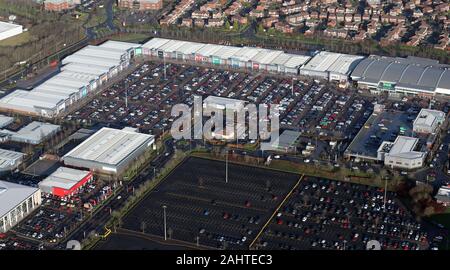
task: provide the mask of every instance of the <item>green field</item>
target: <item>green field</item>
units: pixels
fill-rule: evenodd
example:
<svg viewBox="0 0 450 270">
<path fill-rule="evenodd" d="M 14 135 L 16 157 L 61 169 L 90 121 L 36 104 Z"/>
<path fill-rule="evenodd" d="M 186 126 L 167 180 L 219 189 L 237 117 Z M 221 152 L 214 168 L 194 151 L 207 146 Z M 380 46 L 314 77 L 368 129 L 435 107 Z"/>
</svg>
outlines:
<svg viewBox="0 0 450 270">
<path fill-rule="evenodd" d="M 111 40 L 129 42 L 133 42 L 137 43 L 145 41 L 150 38 L 150 36 L 145 34 L 135 33 L 129 33 L 125 34 L 122 34 L 111 37 Z"/>
<path fill-rule="evenodd" d="M 6 39 L 1 41 L 0 42 L 0 46 L 18 46 L 26 43 L 30 41 L 31 40 L 31 36 L 29 32 L 24 32 L 20 34 Z"/>
</svg>

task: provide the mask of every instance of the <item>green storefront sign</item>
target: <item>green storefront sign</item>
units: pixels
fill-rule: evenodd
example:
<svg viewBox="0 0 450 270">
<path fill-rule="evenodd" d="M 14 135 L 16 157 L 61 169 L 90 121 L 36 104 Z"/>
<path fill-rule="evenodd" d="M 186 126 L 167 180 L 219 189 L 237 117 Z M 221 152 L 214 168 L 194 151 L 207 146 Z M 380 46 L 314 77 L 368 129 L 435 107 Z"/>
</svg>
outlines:
<svg viewBox="0 0 450 270">
<path fill-rule="evenodd" d="M 135 55 L 142 55 L 142 48 L 136 48 L 135 51 Z"/>
<path fill-rule="evenodd" d="M 218 65 L 220 64 L 220 58 L 216 57 L 213 57 L 212 59 L 212 63 Z"/>
<path fill-rule="evenodd" d="M 381 82 L 379 86 L 381 89 L 386 90 L 394 90 L 395 86 L 394 84 L 386 82 Z"/>
</svg>

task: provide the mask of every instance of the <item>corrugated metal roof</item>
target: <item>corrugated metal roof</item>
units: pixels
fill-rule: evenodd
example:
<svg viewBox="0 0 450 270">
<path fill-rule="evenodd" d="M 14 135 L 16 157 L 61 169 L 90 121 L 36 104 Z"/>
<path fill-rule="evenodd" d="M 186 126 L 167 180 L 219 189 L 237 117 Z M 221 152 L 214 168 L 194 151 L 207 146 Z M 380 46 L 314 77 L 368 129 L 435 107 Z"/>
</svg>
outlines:
<svg viewBox="0 0 450 270">
<path fill-rule="evenodd" d="M 71 151 L 65 155 L 63 159 L 68 157 L 72 158 L 98 162 L 112 165 L 116 165 L 119 163 L 133 152 L 140 146 L 153 138 L 153 136 L 145 134 L 123 130 L 114 129 L 105 127 L 101 129 L 93 135 L 91 136 Z"/>
<path fill-rule="evenodd" d="M 16 163 L 17 160 L 21 159 L 24 155 L 23 153 L 12 151 L 4 149 L 0 149 L 0 168 L 4 169 L 9 168 Z"/>
<path fill-rule="evenodd" d="M 207 44 L 203 47 L 201 51 L 197 52 L 200 54 L 206 57 L 208 57 L 217 56 L 217 52 L 221 50 L 224 46 L 223 45 Z"/>
<path fill-rule="evenodd" d="M 311 57 L 307 56 L 297 55 L 292 54 L 286 54 L 291 57 L 289 59 L 284 65 L 288 68 L 297 68 L 305 64 Z"/>
<path fill-rule="evenodd" d="M 380 82 L 390 82 L 396 84 L 396 88 L 414 91 L 432 92 L 438 89 L 442 93 L 450 93 L 450 83 L 448 66 L 439 64 L 436 60 L 414 57 L 402 58 L 382 57 L 373 55 L 359 63 L 351 75 L 352 78 L 363 83 L 370 83 L 377 84 Z"/>
<path fill-rule="evenodd" d="M 59 167 L 58 169 L 42 181 L 39 183 L 39 187 L 57 188 L 61 188 L 67 190 L 69 190 L 82 180 L 89 175 L 89 171 L 80 170 L 66 167 Z"/>
<path fill-rule="evenodd" d="M 207 45 L 200 43 L 188 42 L 179 48 L 178 51 L 182 53 L 187 55 L 196 53 L 200 50 Z"/>
<path fill-rule="evenodd" d="M 155 50 L 159 48 L 170 41 L 169 39 L 158 38 L 154 38 L 150 40 L 141 46 L 144 48 L 146 48 L 151 50 Z"/>
<path fill-rule="evenodd" d="M 67 71 L 84 74 L 92 75 L 97 77 L 102 75 L 108 72 L 110 68 L 98 66 L 89 65 L 91 66 L 86 65 L 82 65 L 75 63 L 71 63 L 61 67 L 61 71 Z"/>
<path fill-rule="evenodd" d="M 271 64 L 274 65 L 282 65 L 286 63 L 293 55 L 288 54 L 284 53 L 279 55 L 274 59 L 272 60 Z"/>
<path fill-rule="evenodd" d="M 231 58 L 234 54 L 240 50 L 241 48 L 229 46 L 223 46 L 221 49 L 216 52 L 216 55 L 221 57 L 223 59 L 227 59 Z"/>
<path fill-rule="evenodd" d="M 141 47 L 141 45 L 136 43 L 125 42 L 109 40 L 98 46 L 97 47 L 114 49 L 124 51 L 126 51 L 132 48 L 136 48 Z"/>
<path fill-rule="evenodd" d="M 81 55 L 93 57 L 98 58 L 102 58 L 116 60 L 121 60 L 121 58 L 127 53 L 124 51 L 119 51 L 114 49 L 97 47 L 95 46 L 88 46 L 72 54 L 75 55 Z"/>
<path fill-rule="evenodd" d="M 72 55 L 67 57 L 62 60 L 62 64 L 76 63 L 90 65 L 97 65 L 111 68 L 112 67 L 120 65 L 120 61 L 105 58 L 95 57 L 80 55 Z"/>
<path fill-rule="evenodd" d="M 311 59 L 302 69 L 305 70 L 317 71 L 326 72 L 329 68 L 341 55 L 342 54 L 327 52 L 320 52 Z"/>
<path fill-rule="evenodd" d="M 237 59 L 241 61 L 248 61 L 255 57 L 255 56 L 262 50 L 257 48 L 251 47 L 244 47 L 242 48 L 237 48 L 240 50 L 236 50 L 234 54 L 233 53 L 232 58 Z M 236 48 L 238 47 L 234 47 L 232 48 Z"/>
</svg>

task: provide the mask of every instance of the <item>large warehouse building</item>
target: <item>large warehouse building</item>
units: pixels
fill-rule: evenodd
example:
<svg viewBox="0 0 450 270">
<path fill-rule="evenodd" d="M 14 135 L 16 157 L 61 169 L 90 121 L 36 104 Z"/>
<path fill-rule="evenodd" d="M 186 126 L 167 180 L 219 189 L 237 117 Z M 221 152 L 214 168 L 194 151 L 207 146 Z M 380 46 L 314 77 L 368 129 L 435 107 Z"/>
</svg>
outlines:
<svg viewBox="0 0 450 270">
<path fill-rule="evenodd" d="M 289 54 L 278 50 L 273 50 L 251 47 L 243 47 L 227 46 L 212 44 L 208 44 L 158 38 L 153 38 L 142 46 L 144 55 L 162 58 L 175 59 L 203 63 L 207 63 L 215 65 L 221 65 L 233 68 L 237 68 L 256 71 L 264 71 L 268 72 L 292 74 L 297 75 L 300 69 L 310 58 L 309 56 L 293 54 Z"/>
<path fill-rule="evenodd" d="M 364 58 L 363 56 L 350 55 L 344 54 L 335 53 L 323 51 L 314 56 L 307 64 L 300 68 L 300 74 L 307 76 L 315 77 L 331 81 L 342 82 L 347 82 L 350 74 L 353 70 Z"/>
<path fill-rule="evenodd" d="M 87 46 L 62 60 L 63 67 L 61 68 L 61 72 L 47 80 L 30 91 L 21 90 L 17 90 L 6 96 L 0 99 L 0 110 L 11 112 L 15 112 L 30 115 L 37 115 L 51 118 L 66 110 L 66 108 L 83 98 L 89 93 L 93 91 L 124 69 L 129 66 L 130 60 L 135 54 L 139 54 L 141 51 L 138 44 L 113 41 L 108 41 L 98 46 Z"/>
<path fill-rule="evenodd" d="M 6 232 L 18 223 L 35 209 L 41 204 L 41 191 L 37 188 L 31 187 L 17 184 L 3 181 L 0 180 L 0 233 Z"/>
<path fill-rule="evenodd" d="M 0 21 L 0 40 L 2 40 L 21 34 L 23 31 L 23 27 L 20 25 L 16 25 L 18 24 L 4 22 Z"/>
<path fill-rule="evenodd" d="M 372 55 L 359 63 L 354 70 L 351 75 L 352 80 L 357 82 L 359 87 L 368 89 L 377 92 L 386 91 L 392 93 L 396 93 L 418 95 L 430 97 L 437 94 L 444 95 L 450 95 L 450 66 L 442 65 L 438 61 L 429 59 L 414 57 L 401 58 L 383 57 Z"/>
<path fill-rule="evenodd" d="M 77 190 L 93 179 L 93 174 L 89 171 L 80 170 L 66 167 L 60 167 L 54 172 L 38 184 L 42 192 L 63 198 L 73 195 Z"/>
<path fill-rule="evenodd" d="M 131 163 L 144 153 L 154 142 L 154 136 L 140 133 L 132 131 L 126 128 L 121 130 L 109 128 L 106 127 L 101 129 L 64 156 L 63 160 L 66 165 L 81 168 L 87 168 L 95 172 L 110 174 L 121 174 L 128 166 Z"/>
<path fill-rule="evenodd" d="M 42 142 L 55 134 L 60 131 L 61 127 L 57 125 L 36 121 L 34 121 L 17 131 L 12 131 L 5 129 L 0 130 L 0 135 L 4 135 L 8 136 L 10 140 L 15 142 L 32 144 L 36 145 Z"/>
</svg>

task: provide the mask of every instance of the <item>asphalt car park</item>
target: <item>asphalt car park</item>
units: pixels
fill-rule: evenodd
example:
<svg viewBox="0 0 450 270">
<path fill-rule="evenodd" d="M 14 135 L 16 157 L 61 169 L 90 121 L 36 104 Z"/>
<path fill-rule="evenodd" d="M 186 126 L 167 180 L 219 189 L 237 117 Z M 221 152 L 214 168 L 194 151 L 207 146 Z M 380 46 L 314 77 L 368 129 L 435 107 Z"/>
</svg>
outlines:
<svg viewBox="0 0 450 270">
<path fill-rule="evenodd" d="M 169 238 L 195 244 L 198 239 L 198 244 L 215 248 L 238 249 L 248 249 L 250 244 L 284 198 L 300 179 L 299 175 L 234 164 L 229 164 L 228 183 L 226 180 L 225 163 L 223 162 L 190 157 L 180 165 L 154 190 L 123 218 L 123 228 L 156 236 L 164 237 L 164 205 L 166 209 L 166 222 L 167 234 Z"/>
<path fill-rule="evenodd" d="M 286 249 L 290 250 L 311 249 L 346 250 L 357 250 L 366 249 L 367 241 L 376 240 L 381 244 L 382 249 L 398 249 L 409 250 L 426 249 L 428 245 L 427 233 L 422 229 L 422 225 L 413 217 L 401 203 L 393 192 L 387 192 L 386 201 L 384 199 L 384 191 L 378 188 L 350 183 L 311 177 L 305 177 L 282 206 L 274 218 L 253 247 L 260 249 Z"/>
<path fill-rule="evenodd" d="M 279 110 L 280 123 L 282 128 L 302 131 L 306 134 L 314 136 L 324 135 L 346 137 L 351 136 L 353 124 L 364 122 L 363 117 L 370 115 L 372 107 L 370 101 L 366 98 L 357 98 L 355 93 L 347 93 L 336 89 L 331 85 L 325 85 L 320 82 L 306 79 L 294 80 L 286 77 L 247 73 L 231 70 L 226 70 L 182 64 L 153 62 L 147 62 L 138 67 L 134 72 L 121 81 L 107 89 L 83 108 L 67 116 L 67 120 L 75 120 L 81 123 L 93 125 L 100 123 L 119 128 L 129 126 L 138 128 L 142 131 L 157 135 L 166 130 L 170 129 L 170 125 L 174 118 L 170 114 L 172 108 L 175 104 L 182 103 L 192 106 L 194 95 L 205 97 L 212 95 L 243 100 L 255 104 L 276 104 Z"/>
</svg>

